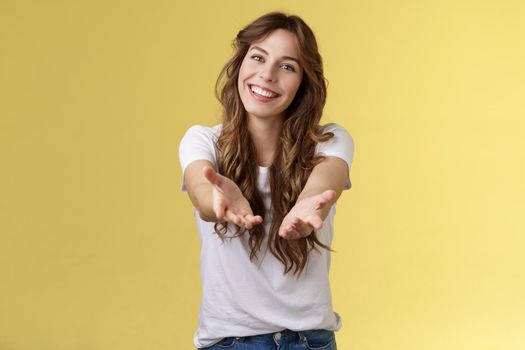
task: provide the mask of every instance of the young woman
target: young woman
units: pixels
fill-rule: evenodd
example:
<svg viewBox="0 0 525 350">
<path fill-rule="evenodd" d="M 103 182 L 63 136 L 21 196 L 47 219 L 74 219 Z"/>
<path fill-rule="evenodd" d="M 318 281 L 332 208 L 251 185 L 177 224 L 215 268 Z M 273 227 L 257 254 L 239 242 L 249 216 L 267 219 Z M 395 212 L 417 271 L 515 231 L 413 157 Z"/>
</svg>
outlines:
<svg viewBox="0 0 525 350">
<path fill-rule="evenodd" d="M 351 135 L 337 124 L 319 125 L 326 98 L 326 87 L 321 58 L 313 32 L 300 17 L 273 12 L 260 17 L 239 32 L 234 43 L 235 53 L 220 72 L 216 87 L 217 97 L 223 106 L 222 124 L 210 127 L 195 125 L 187 131 L 180 142 L 179 155 L 183 172 L 182 190 L 187 192 L 193 204 L 201 243 L 201 273 L 203 292 L 199 315 L 199 325 L 194 337 L 195 346 L 200 349 L 336 349 L 334 332 L 341 327 L 341 317 L 333 311 L 329 281 L 330 254 L 336 201 L 343 190 L 350 188 L 349 170 L 353 157 L 354 144 Z"/>
</svg>

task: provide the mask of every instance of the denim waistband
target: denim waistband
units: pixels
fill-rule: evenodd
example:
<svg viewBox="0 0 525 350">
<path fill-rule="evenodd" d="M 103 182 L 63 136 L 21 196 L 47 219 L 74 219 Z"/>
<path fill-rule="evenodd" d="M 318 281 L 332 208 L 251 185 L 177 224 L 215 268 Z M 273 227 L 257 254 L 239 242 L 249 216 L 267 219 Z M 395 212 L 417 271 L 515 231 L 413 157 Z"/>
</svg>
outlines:
<svg viewBox="0 0 525 350">
<path fill-rule="evenodd" d="M 274 340 L 278 341 L 282 339 L 288 339 L 292 338 L 302 340 L 300 341 L 305 341 L 307 336 L 315 332 L 326 332 L 333 333 L 333 331 L 323 330 L 313 330 L 293 331 L 289 329 L 285 329 L 283 330 L 270 333 L 249 336 L 245 336 L 231 337 L 236 339 L 241 342 L 248 339 L 254 340 L 257 339 L 262 341 L 267 340 L 269 341 Z"/>
</svg>

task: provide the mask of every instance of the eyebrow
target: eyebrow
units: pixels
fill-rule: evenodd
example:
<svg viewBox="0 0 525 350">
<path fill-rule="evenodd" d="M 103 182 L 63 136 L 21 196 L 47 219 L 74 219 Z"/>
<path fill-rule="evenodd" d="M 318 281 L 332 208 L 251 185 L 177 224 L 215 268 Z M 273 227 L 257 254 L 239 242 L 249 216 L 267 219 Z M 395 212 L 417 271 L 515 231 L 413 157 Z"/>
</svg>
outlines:
<svg viewBox="0 0 525 350">
<path fill-rule="evenodd" d="M 286 59 L 295 61 L 300 67 L 300 63 L 299 60 L 293 57 L 289 56 L 282 56 L 281 59 Z M 269 55 L 268 52 L 260 47 L 256 46 L 255 46 L 250 49 L 250 50 L 254 50 L 255 49 L 260 51 L 267 55 Z"/>
</svg>

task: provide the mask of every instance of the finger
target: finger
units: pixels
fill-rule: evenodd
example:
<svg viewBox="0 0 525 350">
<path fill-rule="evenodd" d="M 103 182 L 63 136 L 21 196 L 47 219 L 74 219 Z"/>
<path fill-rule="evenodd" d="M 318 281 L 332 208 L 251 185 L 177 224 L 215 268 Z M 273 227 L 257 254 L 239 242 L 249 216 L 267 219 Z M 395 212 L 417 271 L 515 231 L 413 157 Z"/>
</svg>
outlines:
<svg viewBox="0 0 525 350">
<path fill-rule="evenodd" d="M 336 192 L 332 190 L 325 190 L 319 197 L 317 203 L 319 208 L 321 208 L 331 201 L 336 197 Z"/>
<path fill-rule="evenodd" d="M 235 214 L 230 210 L 227 210 L 226 212 L 225 219 L 229 222 L 233 223 L 237 225 L 240 225 L 241 223 L 241 219 Z"/>
<path fill-rule="evenodd" d="M 290 239 L 292 234 L 292 230 L 288 227 L 287 228 L 283 228 L 283 229 L 279 231 L 279 236 L 280 236 L 285 239 Z"/>
<path fill-rule="evenodd" d="M 280 236 L 284 238 L 284 236 L 285 238 L 287 234 L 290 230 L 291 232 L 291 226 L 281 226 L 278 233 L 279 235 Z"/>
<path fill-rule="evenodd" d="M 283 226 L 281 233 L 283 238 L 292 239 L 296 239 L 300 238 L 305 237 L 312 233 L 314 227 L 309 220 L 302 220 L 299 218 L 293 218 L 291 224 Z"/>
<path fill-rule="evenodd" d="M 318 229 L 322 228 L 323 222 L 320 217 L 316 215 L 312 215 L 305 221 L 314 229 Z"/>
<path fill-rule="evenodd" d="M 231 211 L 235 217 L 235 221 L 234 222 L 238 225 L 246 228 L 249 229 L 254 225 L 248 220 L 247 221 L 246 215 L 238 211 L 234 208 L 231 208 Z"/>
<path fill-rule="evenodd" d="M 295 230 L 291 230 L 284 236 L 283 237 L 283 238 L 288 239 L 297 239 L 302 237 L 301 233 Z"/>
<path fill-rule="evenodd" d="M 247 215 L 238 215 L 241 220 L 241 224 L 247 229 L 251 229 L 253 226 L 252 222 L 247 217 Z"/>
<path fill-rule="evenodd" d="M 279 231 L 279 235 L 284 236 L 282 237 L 289 235 L 289 233 L 296 229 L 297 224 L 299 223 L 299 219 L 297 218 L 293 218 L 289 220 L 287 220 L 288 222 L 282 224 Z"/>
<path fill-rule="evenodd" d="M 225 218 L 225 212 L 224 207 L 220 207 L 220 205 L 215 211 L 215 212 L 217 219 L 222 220 Z"/>
<path fill-rule="evenodd" d="M 213 206 L 213 210 L 218 220 L 223 220 L 225 216 L 225 206 L 220 203 L 215 203 L 214 201 Z"/>
<path fill-rule="evenodd" d="M 250 229 L 259 224 L 263 221 L 263 220 L 261 216 L 254 216 L 250 214 L 249 214 L 242 216 L 242 217 L 244 221 L 244 226 L 248 229 Z"/>
<path fill-rule="evenodd" d="M 297 217 L 292 217 L 294 218 L 291 218 L 289 226 L 291 230 L 297 230 L 297 231 L 304 227 L 304 222 L 301 218 Z"/>
<path fill-rule="evenodd" d="M 295 226 L 291 224 L 289 224 L 281 227 L 279 231 L 279 235 L 284 238 L 290 238 L 292 235 L 293 237 L 293 232 L 296 231 Z"/>
<path fill-rule="evenodd" d="M 306 236 L 312 232 L 314 228 L 310 223 L 311 222 L 301 220 L 296 224 L 294 226 L 294 231 L 296 231 L 299 236 L 302 237 Z"/>
<path fill-rule="evenodd" d="M 254 216 L 250 214 L 247 214 L 244 216 L 247 221 L 253 226 L 253 225 L 257 225 L 258 223 L 262 222 L 262 218 L 259 216 Z"/>
</svg>

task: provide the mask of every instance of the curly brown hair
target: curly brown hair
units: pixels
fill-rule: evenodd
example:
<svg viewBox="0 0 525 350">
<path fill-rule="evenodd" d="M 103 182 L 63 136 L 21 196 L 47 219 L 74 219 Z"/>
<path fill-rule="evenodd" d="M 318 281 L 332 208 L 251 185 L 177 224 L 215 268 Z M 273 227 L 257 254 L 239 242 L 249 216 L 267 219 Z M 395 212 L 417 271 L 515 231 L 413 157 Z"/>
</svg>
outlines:
<svg viewBox="0 0 525 350">
<path fill-rule="evenodd" d="M 222 69 L 215 84 L 215 94 L 223 107 L 221 132 L 217 142 L 219 154 L 218 172 L 236 183 L 248 201 L 254 213 L 262 216 L 271 215 L 271 223 L 268 239 L 269 250 L 284 266 L 284 275 L 293 269 L 293 274 L 300 275 L 307 263 L 309 252 L 318 246 L 331 251 L 331 248 L 318 240 L 316 231 L 304 238 L 288 240 L 279 236 L 278 231 L 283 219 L 295 204 L 314 166 L 325 157 L 315 155 L 315 148 L 317 143 L 326 141 L 334 136 L 331 132 L 323 134 L 319 124 L 326 99 L 327 81 L 323 73 L 323 66 L 314 33 L 300 17 L 279 12 L 270 12 L 260 17 L 239 31 L 232 44 L 235 53 Z M 252 156 L 256 151 L 247 127 L 247 114 L 240 97 L 237 85 L 241 64 L 252 43 L 264 38 L 278 28 L 286 30 L 296 35 L 299 51 L 299 59 L 304 69 L 304 73 L 301 83 L 293 100 L 285 112 L 275 158 L 269 170 L 269 181 L 272 205 L 271 213 L 267 214 L 262 197 L 257 188 L 258 167 L 257 160 Z M 249 230 L 250 261 L 256 256 L 262 245 L 265 233 L 263 225 L 257 225 Z M 214 225 L 216 234 L 223 240 L 229 225 L 223 221 Z M 236 225 L 235 238 L 247 231 Z"/>
</svg>

